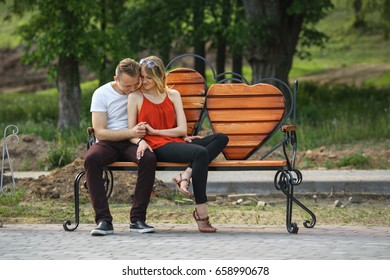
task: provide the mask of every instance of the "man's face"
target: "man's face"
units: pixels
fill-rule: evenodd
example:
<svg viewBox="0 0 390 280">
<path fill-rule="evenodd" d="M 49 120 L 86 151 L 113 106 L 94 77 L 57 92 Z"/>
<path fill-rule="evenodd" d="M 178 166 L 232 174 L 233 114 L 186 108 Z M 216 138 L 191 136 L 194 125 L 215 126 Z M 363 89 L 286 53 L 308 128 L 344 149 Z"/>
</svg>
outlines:
<svg viewBox="0 0 390 280">
<path fill-rule="evenodd" d="M 120 78 L 116 77 L 116 79 L 115 79 L 120 90 L 122 94 L 126 94 L 127 95 L 138 89 L 138 88 L 140 84 L 140 77 L 133 77 L 124 73 L 123 72 Z"/>
</svg>

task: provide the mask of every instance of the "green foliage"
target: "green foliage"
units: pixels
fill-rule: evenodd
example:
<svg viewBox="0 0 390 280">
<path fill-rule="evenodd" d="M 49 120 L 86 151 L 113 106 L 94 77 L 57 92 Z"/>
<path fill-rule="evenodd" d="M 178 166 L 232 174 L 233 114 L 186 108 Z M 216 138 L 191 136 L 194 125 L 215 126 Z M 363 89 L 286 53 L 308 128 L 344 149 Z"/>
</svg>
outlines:
<svg viewBox="0 0 390 280">
<path fill-rule="evenodd" d="M 74 149 L 69 148 L 66 144 L 61 143 L 57 143 L 56 147 L 54 148 L 50 148 L 48 152 L 48 156 L 49 170 L 53 169 L 57 167 L 62 167 L 72 162 L 74 158 Z"/>
<path fill-rule="evenodd" d="M 298 133 L 298 137 L 301 147 L 307 149 L 337 143 L 349 143 L 357 140 L 372 139 L 380 139 L 390 137 L 390 128 L 388 125 L 390 122 L 389 106 L 390 102 L 390 96 L 386 89 L 378 89 L 370 87 L 365 87 L 359 88 L 351 86 L 343 85 L 334 86 L 320 85 L 313 83 L 302 83 L 298 91 L 297 102 L 297 120 L 299 128 Z"/>
<path fill-rule="evenodd" d="M 370 163 L 370 157 L 366 156 L 365 155 L 360 153 L 358 153 L 348 156 L 346 156 L 342 158 L 337 162 L 336 166 L 339 167 L 343 167 L 350 166 L 356 169 L 363 169 L 368 167 Z"/>
<path fill-rule="evenodd" d="M 30 93 L 0 94 L 0 102 L 2 105 L 0 112 L 0 128 L 10 124 L 16 125 L 19 129 L 19 134 L 35 134 L 47 141 L 51 141 L 55 143 L 55 147 L 50 149 L 48 159 L 40 164 L 42 169 L 49 169 L 67 164 L 73 160 L 75 150 L 80 144 L 85 143 L 86 135 L 85 128 L 91 125 L 91 115 L 89 111 L 92 93 L 97 86 L 97 81 L 93 81 L 82 84 L 82 119 L 79 127 L 74 127 L 58 131 L 56 123 L 58 119 L 58 95 L 56 91 L 52 89 L 39 92 L 32 94 Z M 26 160 L 23 168 L 27 168 L 29 158 Z"/>
<path fill-rule="evenodd" d="M 288 14 L 297 16 L 304 15 L 303 20 L 302 30 L 299 35 L 299 41 L 296 52 L 296 56 L 302 59 L 306 59 L 311 57 L 310 47 L 315 46 L 315 47 L 324 48 L 329 38 L 327 34 L 317 29 L 317 23 L 327 15 L 334 7 L 334 6 L 330 0 L 323 0 L 319 1 L 293 1 L 292 5 L 288 9 Z"/>
<path fill-rule="evenodd" d="M 40 12 L 33 12 L 29 21 L 25 24 L 19 26 L 17 30 L 26 46 L 26 54 L 24 57 L 25 62 L 34 64 L 38 67 L 48 67 L 54 78 L 55 77 L 57 68 L 57 58 L 61 56 L 68 57 L 74 57 L 80 61 L 87 61 L 94 52 L 97 45 L 96 38 L 96 28 L 92 23 L 91 19 L 95 17 L 100 10 L 98 2 L 93 0 L 81 1 L 76 0 L 60 1 L 51 0 L 45 1 L 39 1 L 19 0 L 13 2 L 11 9 L 12 15 L 22 15 L 30 9 Z"/>
<path fill-rule="evenodd" d="M 44 139 L 51 140 L 55 138 L 57 131 L 56 124 L 58 120 L 58 93 L 54 88 L 33 93 L 18 93 L 0 94 L 0 102 L 2 105 L 0 112 L 0 126 L 4 127 L 9 124 L 13 124 L 17 125 L 23 134 L 34 133 L 43 136 Z M 92 94 L 98 85 L 97 80 L 83 83 L 82 88 L 82 113 L 80 126 L 83 127 L 89 126 L 91 122 L 91 115 L 89 111 Z"/>
<path fill-rule="evenodd" d="M 27 193 L 25 189 L 21 188 L 18 188 L 15 193 L 9 194 L 0 194 L 0 204 L 1 206 L 5 206 L 12 207 L 18 205 L 23 198 L 25 197 L 26 193 Z M 1 214 L 0 212 L 0 216 L 2 216 Z"/>
<path fill-rule="evenodd" d="M 49 165 L 49 170 L 57 167 L 62 167 L 72 162 L 74 158 L 75 151 L 75 147 L 78 147 L 79 143 L 79 139 L 76 138 L 71 132 L 67 131 L 69 133 L 58 133 L 56 139 L 54 148 L 49 148 L 47 161 Z M 66 135 L 66 138 L 63 136 Z"/>
</svg>

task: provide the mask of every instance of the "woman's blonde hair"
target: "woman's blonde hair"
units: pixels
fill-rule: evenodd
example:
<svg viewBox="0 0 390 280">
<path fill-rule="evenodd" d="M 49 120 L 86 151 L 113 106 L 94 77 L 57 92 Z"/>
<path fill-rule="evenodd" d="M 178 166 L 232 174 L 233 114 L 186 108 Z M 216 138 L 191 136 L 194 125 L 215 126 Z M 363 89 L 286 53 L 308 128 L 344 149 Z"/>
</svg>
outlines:
<svg viewBox="0 0 390 280">
<path fill-rule="evenodd" d="M 159 57 L 155 56 L 150 56 L 140 60 L 140 64 L 142 69 L 146 72 L 146 74 L 152 78 L 152 79 L 156 84 L 157 88 L 160 93 L 164 92 L 167 90 L 166 79 L 165 67 L 162 61 Z"/>
</svg>

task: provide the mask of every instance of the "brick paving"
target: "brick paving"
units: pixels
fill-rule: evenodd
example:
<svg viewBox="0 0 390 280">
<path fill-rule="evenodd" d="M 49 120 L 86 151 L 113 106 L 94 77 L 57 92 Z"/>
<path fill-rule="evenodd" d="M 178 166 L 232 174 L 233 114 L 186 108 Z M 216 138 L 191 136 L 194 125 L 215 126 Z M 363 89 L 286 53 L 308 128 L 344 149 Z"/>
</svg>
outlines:
<svg viewBox="0 0 390 280">
<path fill-rule="evenodd" d="M 390 227 L 376 227 L 332 226 L 316 226 L 312 229 L 307 229 L 301 226 L 298 234 L 289 234 L 284 226 L 268 226 L 236 225 L 230 224 L 216 225 L 219 231 L 215 234 L 203 234 L 198 232 L 195 224 L 150 224 L 156 227 L 156 232 L 151 234 L 129 233 L 127 224 L 114 224 L 115 233 L 109 236 L 99 237 L 91 237 L 90 230 L 95 226 L 91 224 L 82 224 L 73 232 L 65 232 L 60 224 L 5 224 L 0 229 L 0 260 L 156 260 L 160 259 L 179 260 L 232 260 L 252 260 L 256 259 L 267 260 L 390 260 Z"/>
</svg>

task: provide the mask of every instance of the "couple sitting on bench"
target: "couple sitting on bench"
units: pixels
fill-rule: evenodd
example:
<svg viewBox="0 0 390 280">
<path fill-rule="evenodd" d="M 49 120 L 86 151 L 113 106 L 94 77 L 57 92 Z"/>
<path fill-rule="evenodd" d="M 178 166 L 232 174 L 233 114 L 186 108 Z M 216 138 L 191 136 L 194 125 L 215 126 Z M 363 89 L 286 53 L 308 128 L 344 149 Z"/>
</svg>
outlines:
<svg viewBox="0 0 390 280">
<path fill-rule="evenodd" d="M 94 211 L 97 227 L 91 231 L 91 235 L 105 235 L 113 233 L 112 218 L 101 175 L 105 166 L 117 161 L 130 161 L 135 163 L 139 166 L 138 177 L 132 207 L 130 211 L 130 231 L 145 233 L 154 231 L 153 227 L 146 224 L 146 212 L 155 178 L 156 162 L 166 162 L 189 163 L 187 169 L 173 178 L 178 190 L 188 197 L 193 196 L 189 191 L 189 186 L 192 181 L 196 206 L 193 215 L 200 232 L 216 232 L 216 228 L 212 227 L 209 220 L 206 204 L 207 200 L 206 191 L 208 168 L 208 164 L 218 156 L 226 146 L 229 138 L 221 132 L 204 137 L 196 136 L 187 136 L 187 123 L 180 92 L 167 87 L 164 63 L 158 57 L 152 56 L 141 60 L 140 64 L 129 58 L 121 61 L 117 67 L 114 80 L 98 88 L 93 95 L 91 104 L 92 122 L 95 135 L 99 141 L 90 147 L 86 154 L 85 163 L 86 182 Z"/>
</svg>

